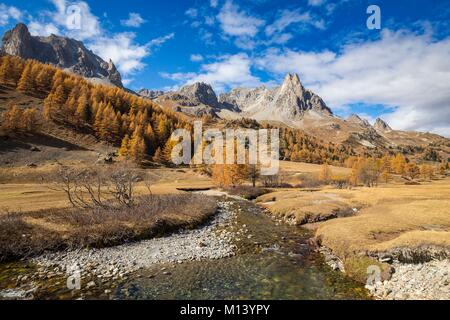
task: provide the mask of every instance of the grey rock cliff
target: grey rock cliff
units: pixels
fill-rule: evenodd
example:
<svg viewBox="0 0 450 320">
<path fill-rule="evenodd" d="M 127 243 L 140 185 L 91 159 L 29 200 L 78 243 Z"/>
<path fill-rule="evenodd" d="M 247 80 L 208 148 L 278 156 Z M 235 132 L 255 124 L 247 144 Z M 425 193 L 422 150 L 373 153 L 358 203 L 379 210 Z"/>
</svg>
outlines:
<svg viewBox="0 0 450 320">
<path fill-rule="evenodd" d="M 78 74 L 84 77 L 89 78 L 105 80 L 110 83 L 119 87 L 123 87 L 120 73 L 119 72 L 112 61 L 106 62 L 85 47 L 83 43 L 73 39 L 52 35 L 45 37 L 35 37 L 31 35 L 26 25 L 19 23 L 14 29 L 7 31 L 4 35 L 2 42 L 2 52 L 26 59 L 34 59 L 41 62 L 51 64 Z"/>
<path fill-rule="evenodd" d="M 210 85 L 205 83 L 193 83 L 195 84 L 183 86 L 177 93 L 181 96 L 187 101 L 189 101 L 189 105 L 194 106 L 205 105 L 216 108 L 218 107 L 218 100 L 216 95 L 214 91 Z"/>
<path fill-rule="evenodd" d="M 220 95 L 219 102 L 232 108 L 237 109 L 243 116 L 260 120 L 296 121 L 301 119 L 306 111 L 313 111 L 323 115 L 332 115 L 332 111 L 327 107 L 324 101 L 310 90 L 304 88 L 297 74 L 287 74 L 283 83 L 280 87 L 271 88 L 261 87 L 254 89 L 247 89 L 245 88 L 235 89 L 228 93 Z"/>
<path fill-rule="evenodd" d="M 154 99 L 155 99 L 165 94 L 165 92 L 160 90 L 152 90 L 146 89 L 142 89 L 137 92 L 138 94 L 139 95 L 145 98 Z"/>
<path fill-rule="evenodd" d="M 207 115 L 216 116 L 216 112 L 221 108 L 216 95 L 213 89 L 209 84 L 203 83 L 194 83 L 183 87 L 179 90 L 174 92 L 170 92 L 158 98 L 159 101 L 168 100 L 175 102 L 174 110 L 196 116 L 200 116 Z"/>
<path fill-rule="evenodd" d="M 382 132 L 380 133 L 392 131 L 392 128 L 383 120 L 379 118 L 375 121 L 374 128 L 377 132 Z"/>
<path fill-rule="evenodd" d="M 362 118 L 356 114 L 352 114 L 347 120 L 349 122 L 351 122 L 362 126 L 363 127 L 367 127 L 365 128 L 371 127 L 370 122 L 369 124 L 368 120 Z"/>
</svg>

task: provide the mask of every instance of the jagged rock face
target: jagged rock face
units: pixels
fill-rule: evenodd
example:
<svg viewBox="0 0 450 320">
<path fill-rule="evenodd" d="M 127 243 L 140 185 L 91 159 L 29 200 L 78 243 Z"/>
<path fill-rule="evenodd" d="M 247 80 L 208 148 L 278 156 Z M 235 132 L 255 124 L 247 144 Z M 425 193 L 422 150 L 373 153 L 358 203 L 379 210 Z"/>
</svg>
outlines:
<svg viewBox="0 0 450 320">
<path fill-rule="evenodd" d="M 137 93 L 141 96 L 145 98 L 154 99 L 155 99 L 165 94 L 165 92 L 160 90 L 154 90 L 142 89 Z"/>
<path fill-rule="evenodd" d="M 379 132 L 387 132 L 392 131 L 392 128 L 383 120 L 379 118 L 378 118 L 375 123 L 374 125 L 374 129 Z"/>
<path fill-rule="evenodd" d="M 355 114 L 353 114 L 346 120 L 349 122 L 351 122 L 360 125 L 364 127 L 371 127 L 370 123 L 365 119 L 364 119 L 359 116 Z"/>
<path fill-rule="evenodd" d="M 214 91 L 211 86 L 205 83 L 195 83 L 193 84 L 184 86 L 180 90 L 167 93 L 158 97 L 158 101 L 162 102 L 167 100 L 174 103 L 173 110 L 198 117 L 200 117 L 204 115 L 217 116 L 216 112 L 221 107 Z"/>
<path fill-rule="evenodd" d="M 286 122 L 290 122 L 300 120 L 306 111 L 314 111 L 319 114 L 328 115 L 332 115 L 331 111 L 326 105 L 322 99 L 311 91 L 304 88 L 297 74 L 288 74 L 285 79 L 281 87 L 271 88 L 261 87 L 254 89 L 249 89 L 243 88 L 239 89 L 235 89 L 228 93 L 222 94 L 219 98 L 219 102 L 238 110 L 242 113 L 242 116 L 252 118 L 258 120 L 276 120 Z"/>
<path fill-rule="evenodd" d="M 195 84 L 185 86 L 181 88 L 177 93 L 186 99 L 186 100 L 190 101 L 193 106 L 204 105 L 212 107 L 218 107 L 218 100 L 216 95 L 214 91 L 210 85 L 205 83 L 193 83 Z"/>
<path fill-rule="evenodd" d="M 49 63 L 61 68 L 71 71 L 87 78 L 94 78 L 105 80 L 119 87 L 123 87 L 120 73 L 119 72 L 112 61 L 106 62 L 85 47 L 82 42 L 77 41 L 73 39 L 61 37 L 54 35 L 47 37 L 32 37 L 26 25 L 22 24 L 18 24 L 14 29 L 6 32 L 3 38 L 2 52 L 26 59 L 33 59 L 45 63 Z"/>
</svg>

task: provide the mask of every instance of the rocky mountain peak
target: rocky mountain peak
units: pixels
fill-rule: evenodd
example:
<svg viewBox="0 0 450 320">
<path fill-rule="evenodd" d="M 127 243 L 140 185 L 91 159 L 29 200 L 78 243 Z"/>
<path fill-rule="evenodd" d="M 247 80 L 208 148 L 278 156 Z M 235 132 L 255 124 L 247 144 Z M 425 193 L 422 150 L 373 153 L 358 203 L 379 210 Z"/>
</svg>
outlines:
<svg viewBox="0 0 450 320">
<path fill-rule="evenodd" d="M 193 84 L 182 87 L 178 92 L 181 95 L 185 97 L 189 100 L 195 104 L 199 105 L 201 104 L 213 107 L 218 107 L 218 99 L 211 85 L 202 82 L 198 82 Z"/>
<path fill-rule="evenodd" d="M 32 58 L 33 54 L 31 43 L 32 43 L 32 37 L 26 25 L 22 23 L 18 23 L 14 29 L 8 31 L 4 34 L 2 51 L 6 53 L 14 52 L 19 56 L 26 59 Z"/>
<path fill-rule="evenodd" d="M 142 96 L 142 97 L 151 99 L 155 99 L 165 94 L 165 92 L 161 90 L 156 90 L 142 89 L 138 91 L 138 95 Z"/>
<path fill-rule="evenodd" d="M 2 52 L 8 54 L 20 57 L 26 59 L 34 59 L 43 63 L 48 63 L 60 68 L 65 69 L 85 77 L 115 85 L 123 88 L 120 72 L 119 72 L 112 61 L 106 62 L 84 46 L 82 42 L 72 39 L 53 35 L 46 37 L 36 37 L 31 35 L 26 25 L 22 23 L 18 23 L 13 29 L 6 32 L 2 40 Z"/>
<path fill-rule="evenodd" d="M 353 123 L 358 124 L 364 127 L 369 127 L 371 126 L 368 120 L 362 118 L 358 115 L 357 114 L 353 114 L 346 120 Z"/>
<path fill-rule="evenodd" d="M 287 74 L 281 87 L 280 92 L 281 93 L 285 93 L 287 92 L 294 93 L 298 96 L 302 96 L 305 90 L 302 84 L 298 75 L 296 74 Z"/>
<path fill-rule="evenodd" d="M 237 111 L 241 116 L 257 120 L 278 121 L 289 123 L 295 122 L 301 120 L 306 112 L 312 111 L 319 116 L 328 116 L 333 114 L 321 98 L 311 91 L 304 88 L 297 74 L 287 74 L 281 86 L 273 88 L 260 87 L 253 89 L 244 88 L 234 89 L 230 92 L 220 96 L 220 102 L 230 110 Z"/>
<path fill-rule="evenodd" d="M 376 131 L 383 132 L 392 131 L 392 129 L 385 121 L 378 117 L 375 123 L 374 127 Z"/>
</svg>

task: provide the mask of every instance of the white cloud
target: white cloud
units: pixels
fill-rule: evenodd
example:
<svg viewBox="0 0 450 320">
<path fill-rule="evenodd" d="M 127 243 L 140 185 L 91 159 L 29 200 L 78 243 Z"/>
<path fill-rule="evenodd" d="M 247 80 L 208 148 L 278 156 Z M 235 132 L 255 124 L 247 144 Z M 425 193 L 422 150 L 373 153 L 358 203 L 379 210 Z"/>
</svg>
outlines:
<svg viewBox="0 0 450 320">
<path fill-rule="evenodd" d="M 0 3 L 0 26 L 4 26 L 8 24 L 10 20 L 15 20 L 17 21 L 21 19 L 23 14 L 20 10 L 13 6 L 8 6 L 4 4 Z"/>
<path fill-rule="evenodd" d="M 174 37 L 173 33 L 152 40 L 146 44 L 138 44 L 135 40 L 136 34 L 131 32 L 111 33 L 101 27 L 99 18 L 92 13 L 88 4 L 83 1 L 77 1 L 69 2 L 65 0 L 50 0 L 57 9 L 52 11 L 41 11 L 38 18 L 30 18 L 29 26 L 31 34 L 36 35 L 46 36 L 52 33 L 61 35 L 83 41 L 88 48 L 107 61 L 110 59 L 114 62 L 124 78 L 124 84 L 128 84 L 133 80 L 132 75 L 145 67 L 144 59 L 150 55 L 155 49 Z M 67 22 L 67 13 L 72 5 L 76 5 L 80 13 L 80 25 L 81 29 L 73 30 Z M 146 21 L 138 13 L 130 13 L 128 20 L 121 21 L 124 25 L 137 27 Z"/>
<path fill-rule="evenodd" d="M 56 7 L 57 11 L 48 12 L 53 22 L 64 30 L 65 35 L 82 41 L 84 40 L 102 35 L 102 31 L 98 17 L 92 14 L 89 6 L 86 2 L 82 1 L 69 2 L 65 0 L 51 0 Z M 68 13 L 70 6 L 77 6 L 80 16 L 80 28 L 75 29 L 70 27 L 70 19 Z"/>
<path fill-rule="evenodd" d="M 108 37 L 102 37 L 91 43 L 89 46 L 95 53 L 107 61 L 110 59 L 117 65 L 120 72 L 126 75 L 133 73 L 140 70 L 145 66 L 142 60 L 150 54 L 150 50 L 149 45 L 143 46 L 137 45 L 133 43 L 136 34 L 129 32 L 117 34 L 110 38 Z"/>
<path fill-rule="evenodd" d="M 231 0 L 227 0 L 221 10 L 217 17 L 220 23 L 220 25 L 224 33 L 227 35 L 240 37 L 241 36 L 254 37 L 258 32 L 260 27 L 266 23 L 262 20 L 249 15 L 245 12 L 240 10 L 238 6 L 234 4 Z"/>
<path fill-rule="evenodd" d="M 320 6 L 326 3 L 326 0 L 308 0 L 308 5 L 313 6 Z"/>
<path fill-rule="evenodd" d="M 121 23 L 123 26 L 134 27 L 138 28 L 139 27 L 143 24 L 147 22 L 146 20 L 141 17 L 139 13 L 129 13 L 129 16 L 127 20 L 121 20 Z"/>
<path fill-rule="evenodd" d="M 193 72 L 185 73 L 173 73 L 161 72 L 160 75 L 164 78 L 169 79 L 173 81 L 180 82 L 185 82 L 197 76 L 197 74 Z"/>
<path fill-rule="evenodd" d="M 273 44 L 279 44 L 281 45 L 286 43 L 292 39 L 293 37 L 294 36 L 290 33 L 280 33 L 271 37 L 271 38 L 267 43 L 268 45 Z"/>
<path fill-rule="evenodd" d="M 430 34 L 416 34 L 404 31 L 394 32 L 385 29 L 380 40 L 348 45 L 342 48 L 339 54 L 330 51 L 314 52 L 306 52 L 287 50 L 282 51 L 275 49 L 268 50 L 256 63 L 262 68 L 279 75 L 289 72 L 298 72 L 304 83 L 318 93 L 333 108 L 344 109 L 353 103 L 380 104 L 396 109 L 391 113 L 387 113 L 382 116 L 396 129 L 430 131 L 450 136 L 450 63 L 450 38 L 435 42 Z"/>
<path fill-rule="evenodd" d="M 274 22 L 274 23 L 266 27 L 265 32 L 267 36 L 271 36 L 275 34 L 283 31 L 291 25 L 295 24 L 299 24 L 305 28 L 310 27 L 314 27 L 318 29 L 324 29 L 325 25 L 324 20 L 315 18 L 308 12 L 302 12 L 299 10 L 282 10 L 279 14 L 278 18 Z"/>
<path fill-rule="evenodd" d="M 251 68 L 252 62 L 248 55 L 242 53 L 240 54 L 219 57 L 216 62 L 202 65 L 200 73 L 176 73 L 172 74 L 164 73 L 162 76 L 169 79 L 180 82 L 180 84 L 189 84 L 197 82 L 204 82 L 209 84 L 218 92 L 222 92 L 232 87 L 253 87 L 261 85 L 261 81 L 256 77 L 252 75 Z"/>
<path fill-rule="evenodd" d="M 57 27 L 52 23 L 41 23 L 37 21 L 31 21 L 28 25 L 29 30 L 32 35 L 37 36 L 35 35 L 44 36 L 48 36 L 52 34 L 56 35 L 60 33 L 58 27 Z"/>
<path fill-rule="evenodd" d="M 216 8 L 218 5 L 218 0 L 210 0 L 210 6 L 214 8 Z"/>
<path fill-rule="evenodd" d="M 174 33 L 151 40 L 147 45 L 139 45 L 134 43 L 135 33 L 129 32 L 125 32 L 123 33 L 116 34 L 112 37 L 105 37 L 99 38 L 90 44 L 90 48 L 98 55 L 107 61 L 110 59 L 118 65 L 119 71 L 125 75 L 132 74 L 144 68 L 145 66 L 143 59 L 151 54 L 151 51 L 174 37 Z"/>
<path fill-rule="evenodd" d="M 188 17 L 192 18 L 196 18 L 198 15 L 198 10 L 195 8 L 189 8 L 185 13 Z"/>
<path fill-rule="evenodd" d="M 149 45 L 153 47 L 157 46 L 160 46 L 169 40 L 173 39 L 175 37 L 175 33 L 170 33 L 170 34 L 156 38 L 150 41 Z"/>
<path fill-rule="evenodd" d="M 202 55 L 198 54 L 193 54 L 190 56 L 190 60 L 193 62 L 197 62 L 205 60 L 204 59 Z"/>
<path fill-rule="evenodd" d="M 210 26 L 214 25 L 215 21 L 215 17 L 211 16 L 206 16 L 205 19 L 205 24 L 209 26 Z"/>
</svg>

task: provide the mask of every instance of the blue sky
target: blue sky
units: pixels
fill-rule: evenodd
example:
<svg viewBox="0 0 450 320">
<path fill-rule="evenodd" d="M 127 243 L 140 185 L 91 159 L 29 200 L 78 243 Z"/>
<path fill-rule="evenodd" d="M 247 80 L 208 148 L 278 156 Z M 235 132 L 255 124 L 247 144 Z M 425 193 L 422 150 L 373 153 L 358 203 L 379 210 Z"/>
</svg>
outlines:
<svg viewBox="0 0 450 320">
<path fill-rule="evenodd" d="M 172 89 L 187 83 L 202 81 L 210 83 L 218 93 L 241 86 L 277 85 L 287 72 L 297 72 L 306 86 L 317 92 L 338 115 L 345 116 L 356 111 L 372 121 L 378 116 L 385 118 L 394 128 L 430 131 L 450 136 L 450 1 L 426 0 L 365 1 L 361 0 L 239 0 L 187 0 L 157 1 L 129 0 L 125 2 L 101 0 L 90 1 L 43 0 L 25 1 L 0 1 L 0 27 L 4 32 L 20 21 L 27 23 L 33 35 L 59 34 L 82 40 L 86 46 L 105 59 L 112 58 L 121 72 L 127 86 L 133 89 Z M 381 30 L 369 30 L 365 24 L 369 16 L 366 12 L 368 5 L 377 4 L 381 10 Z M 67 11 L 74 3 L 81 11 L 81 29 L 73 30 L 67 27 Z"/>
</svg>

